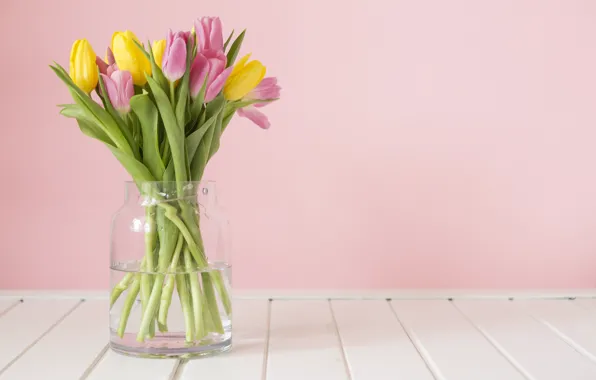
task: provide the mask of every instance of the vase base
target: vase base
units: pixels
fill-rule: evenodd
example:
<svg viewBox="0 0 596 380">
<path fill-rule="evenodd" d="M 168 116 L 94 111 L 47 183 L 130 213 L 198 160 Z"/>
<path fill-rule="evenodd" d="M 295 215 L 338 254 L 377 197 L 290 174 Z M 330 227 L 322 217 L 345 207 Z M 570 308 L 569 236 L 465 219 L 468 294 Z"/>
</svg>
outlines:
<svg viewBox="0 0 596 380">
<path fill-rule="evenodd" d="M 167 345 L 146 347 L 144 346 L 133 346 L 123 345 L 113 341 L 109 343 L 111 350 L 117 353 L 128 356 L 142 358 L 162 358 L 166 359 L 171 358 L 189 359 L 203 357 L 214 356 L 229 351 L 232 347 L 232 341 L 231 337 L 229 339 L 219 342 L 206 345 L 196 345 L 168 347 Z"/>
</svg>

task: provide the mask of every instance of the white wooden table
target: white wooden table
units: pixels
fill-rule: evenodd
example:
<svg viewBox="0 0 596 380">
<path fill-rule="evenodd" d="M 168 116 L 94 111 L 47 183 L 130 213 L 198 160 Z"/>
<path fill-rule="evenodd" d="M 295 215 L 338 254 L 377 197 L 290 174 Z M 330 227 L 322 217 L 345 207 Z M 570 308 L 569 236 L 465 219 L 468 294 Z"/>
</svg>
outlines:
<svg viewBox="0 0 596 380">
<path fill-rule="evenodd" d="M 234 347 L 231 352 L 217 357 L 188 361 L 128 358 L 111 352 L 107 345 L 107 300 L 41 297 L 0 297 L 0 380 L 57 379 L 117 380 L 122 379 L 165 380 L 169 379 L 274 380 L 377 380 L 382 379 L 437 380 L 567 380 L 596 380 L 596 299 L 525 299 L 385 300 L 334 300 L 318 299 L 296 300 L 237 299 L 234 303 Z"/>
</svg>

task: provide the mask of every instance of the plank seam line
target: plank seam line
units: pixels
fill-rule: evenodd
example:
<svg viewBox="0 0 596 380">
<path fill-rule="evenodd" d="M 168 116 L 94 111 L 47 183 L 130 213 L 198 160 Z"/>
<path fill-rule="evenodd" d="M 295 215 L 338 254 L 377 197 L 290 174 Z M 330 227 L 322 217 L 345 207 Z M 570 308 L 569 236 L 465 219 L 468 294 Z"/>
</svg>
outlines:
<svg viewBox="0 0 596 380">
<path fill-rule="evenodd" d="M 92 362 L 86 369 L 81 376 L 79 380 L 84 380 L 88 378 L 91 373 L 96 367 L 103 358 L 107 352 L 109 348 L 109 343 L 104 346 L 96 356 Z"/>
<path fill-rule="evenodd" d="M 272 304 L 273 300 L 269 298 L 268 303 L 268 307 L 266 325 L 266 332 L 263 359 L 261 376 L 262 380 L 266 380 L 267 378 L 268 355 L 269 355 L 270 332 L 271 326 L 271 320 Z"/>
<path fill-rule="evenodd" d="M 346 355 L 345 348 L 343 342 L 336 319 L 332 304 L 330 299 L 327 300 L 329 307 L 330 311 L 333 322 L 335 332 L 340 346 L 342 357 L 348 380 L 352 380 L 353 379 L 352 375 L 352 371 Z"/>
<path fill-rule="evenodd" d="M 18 300 L 17 300 L 9 306 L 0 312 L 0 317 L 4 316 L 6 314 L 10 311 L 15 308 L 19 305 L 23 303 L 25 301 L 22 299 Z"/>
<path fill-rule="evenodd" d="M 441 372 L 429 353 L 420 342 L 413 330 L 409 330 L 405 325 L 400 319 L 390 299 L 386 299 L 387 304 L 394 316 L 397 321 L 408 338 L 410 342 L 417 352 L 424 363 L 426 367 L 435 380 L 447 380 Z"/>
<path fill-rule="evenodd" d="M 180 380 L 183 372 L 185 368 L 188 361 L 188 359 L 178 359 L 175 364 L 169 377 L 167 378 L 170 380 Z"/>
<path fill-rule="evenodd" d="M 560 339 L 570 346 L 574 350 L 583 356 L 596 363 L 596 356 L 595 356 L 583 347 L 547 321 L 541 318 L 534 316 L 532 313 L 530 316 L 534 319 L 540 323 L 544 325 L 549 329 Z"/>
<path fill-rule="evenodd" d="M 15 363 L 24 355 L 36 344 L 47 335 L 76 309 L 85 301 L 80 300 L 44 332 L 13 359 L 3 368 L 0 371 L 0 376 L 4 374 L 6 370 L 12 366 Z"/>
<path fill-rule="evenodd" d="M 525 378 L 528 380 L 538 380 L 531 375 L 528 371 L 524 369 L 522 365 L 511 355 L 507 351 L 504 347 L 500 345 L 496 339 L 491 336 L 488 332 L 478 324 L 477 324 L 462 310 L 457 306 L 455 302 L 451 302 L 452 306 L 462 315 L 464 319 L 474 327 L 505 359 Z"/>
</svg>

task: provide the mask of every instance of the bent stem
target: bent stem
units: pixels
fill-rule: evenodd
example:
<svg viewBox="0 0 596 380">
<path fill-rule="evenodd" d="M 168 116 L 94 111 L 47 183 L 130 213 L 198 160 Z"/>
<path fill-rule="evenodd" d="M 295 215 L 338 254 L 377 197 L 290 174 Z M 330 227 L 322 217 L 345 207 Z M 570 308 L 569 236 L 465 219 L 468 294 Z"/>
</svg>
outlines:
<svg viewBox="0 0 596 380">
<path fill-rule="evenodd" d="M 128 293 L 122 309 L 122 313 L 120 317 L 118 332 L 118 337 L 122 338 L 124 334 L 129 316 L 134 303 L 138 295 L 140 287 L 140 274 L 135 274 L 132 284 Z"/>
<path fill-rule="evenodd" d="M 123 292 L 132 284 L 134 277 L 134 273 L 132 272 L 128 272 L 122 279 L 112 290 L 110 297 L 110 308 L 111 308 Z"/>
</svg>

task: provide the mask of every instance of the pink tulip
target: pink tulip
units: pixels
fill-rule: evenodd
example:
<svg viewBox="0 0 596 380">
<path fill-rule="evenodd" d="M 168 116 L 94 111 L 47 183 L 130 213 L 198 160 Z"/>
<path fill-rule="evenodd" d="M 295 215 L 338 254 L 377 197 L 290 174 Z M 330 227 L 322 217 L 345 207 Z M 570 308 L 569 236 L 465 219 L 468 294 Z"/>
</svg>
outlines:
<svg viewBox="0 0 596 380">
<path fill-rule="evenodd" d="M 117 65 L 116 65 L 114 56 L 110 48 L 108 48 L 107 51 L 107 57 L 108 61 L 107 63 L 102 59 L 98 56 L 96 58 L 96 63 L 99 68 L 100 73 L 105 74 L 109 76 L 115 71 L 119 70 L 118 69 Z"/>
<path fill-rule="evenodd" d="M 128 113 L 130 110 L 130 100 L 134 93 L 133 81 L 131 73 L 128 71 L 122 71 L 118 70 L 113 72 L 112 72 L 110 76 L 102 73 L 101 75 L 105 84 L 109 99 L 113 107 L 122 113 Z"/>
<path fill-rule="evenodd" d="M 277 83 L 277 79 L 274 77 L 270 77 L 262 79 L 258 86 L 246 95 L 242 100 L 267 100 L 279 98 L 281 87 Z M 270 123 L 266 115 L 257 109 L 268 105 L 266 101 L 261 103 L 254 103 L 254 104 L 237 110 L 237 114 L 241 117 L 246 117 L 261 128 L 266 129 L 270 128 Z"/>
<path fill-rule="evenodd" d="M 172 82 L 173 82 L 181 78 L 184 74 L 186 70 L 187 47 L 186 46 L 189 34 L 188 32 L 179 32 L 173 33 L 170 29 L 166 41 L 166 47 L 163 55 L 162 64 L 162 70 L 166 78 Z"/>
<path fill-rule="evenodd" d="M 191 95 L 194 99 L 197 96 L 205 81 L 205 77 L 207 76 L 206 90 L 204 102 L 209 102 L 215 98 L 221 91 L 233 68 L 234 67 L 225 68 L 226 64 L 226 57 L 222 51 L 207 50 L 202 52 L 198 52 L 191 67 L 190 76 L 190 87 Z"/>
<path fill-rule="evenodd" d="M 207 50 L 223 51 L 223 40 L 222 23 L 218 17 L 203 17 L 195 21 L 195 30 L 197 37 L 197 50 L 200 52 Z"/>
</svg>

